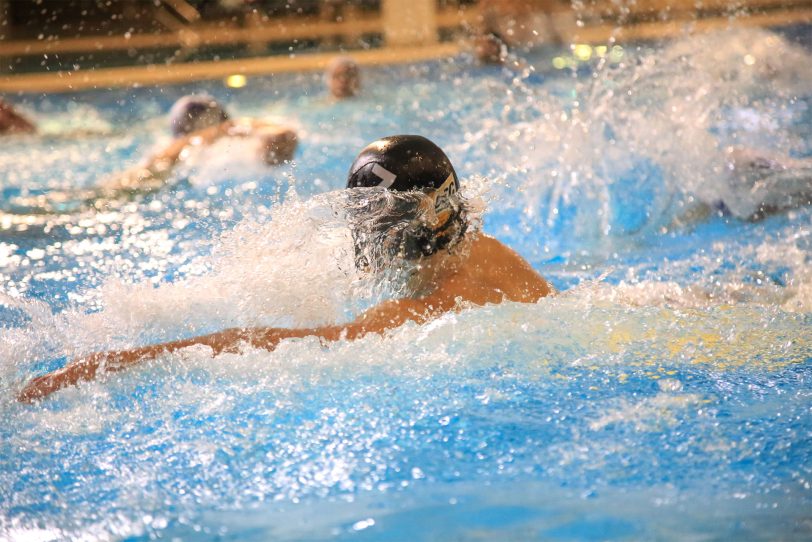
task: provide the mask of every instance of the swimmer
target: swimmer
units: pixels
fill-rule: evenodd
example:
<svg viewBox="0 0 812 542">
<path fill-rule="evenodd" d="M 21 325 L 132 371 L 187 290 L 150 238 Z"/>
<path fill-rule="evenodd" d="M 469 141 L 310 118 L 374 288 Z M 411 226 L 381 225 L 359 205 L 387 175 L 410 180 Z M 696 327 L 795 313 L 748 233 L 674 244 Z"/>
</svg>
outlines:
<svg viewBox="0 0 812 542">
<path fill-rule="evenodd" d="M 259 158 L 268 165 L 277 165 L 292 158 L 297 146 L 298 140 L 296 134 L 291 128 L 255 119 L 246 119 L 232 120 L 219 103 L 209 96 L 185 96 L 174 104 L 169 115 L 172 132 L 176 139 L 162 152 L 157 155 L 154 160 L 177 160 L 184 149 L 191 145 L 210 144 L 223 136 L 238 137 L 257 137 L 262 143 Z"/>
<path fill-rule="evenodd" d="M 344 99 L 353 97 L 357 95 L 360 89 L 360 70 L 358 65 L 352 58 L 345 56 L 341 56 L 333 59 L 329 64 L 325 73 L 325 79 L 330 93 L 333 98 L 340 99 Z"/>
<path fill-rule="evenodd" d="M 277 165 L 292 159 L 298 144 L 298 139 L 295 131 L 289 127 L 278 125 L 255 119 L 232 120 L 221 105 L 212 97 L 204 95 L 194 95 L 181 98 L 174 104 L 169 113 L 170 124 L 174 140 L 165 148 L 152 156 L 142 165 L 103 182 L 101 188 L 103 193 L 117 193 L 123 191 L 147 191 L 159 188 L 163 185 L 175 166 L 190 148 L 210 145 L 224 137 L 251 137 L 259 140 L 259 160 L 268 165 Z"/>
<path fill-rule="evenodd" d="M 191 346 L 202 345 L 211 348 L 212 355 L 239 352 L 243 345 L 272 351 L 285 339 L 313 336 L 325 341 L 353 340 L 372 333 L 381 334 L 411 321 L 420 324 L 470 305 L 497 304 L 503 302 L 533 303 L 553 292 L 551 286 L 518 254 L 497 240 L 472 228 L 459 192 L 459 181 L 450 161 L 440 148 L 424 137 L 407 135 L 388 137 L 375 141 L 363 149 L 354 162 L 349 172 L 347 187 L 352 190 L 375 187 L 421 196 L 429 212 L 419 234 L 403 239 L 398 253 L 402 258 L 411 259 L 415 269 L 414 294 L 410 297 L 387 301 L 367 310 L 351 323 L 302 329 L 276 328 L 241 328 L 124 351 L 97 353 L 76 360 L 65 367 L 32 380 L 18 395 L 18 401 L 33 402 L 65 387 Z"/>
<path fill-rule="evenodd" d="M 812 204 L 812 159 L 797 159 L 739 147 L 729 147 L 724 150 L 726 155 L 725 166 L 728 173 L 728 193 L 724 199 L 712 203 L 712 207 L 722 213 L 731 214 L 739 218 L 752 220 L 789 209 Z"/>
<path fill-rule="evenodd" d="M 30 134 L 36 132 L 36 127 L 32 122 L 15 110 L 12 105 L 0 98 L 0 134 Z"/>
<path fill-rule="evenodd" d="M 692 205 L 687 206 L 684 212 L 674 220 L 671 226 L 682 227 L 706 220 L 712 215 L 732 217 L 744 220 L 755 221 L 786 210 L 812 204 L 812 158 L 798 159 L 744 147 L 733 146 L 723 149 L 724 156 L 719 169 L 721 180 L 717 189 L 709 193 L 694 193 L 698 200 Z"/>
<path fill-rule="evenodd" d="M 485 65 L 500 65 L 504 63 L 508 53 L 507 46 L 505 42 L 497 32 L 491 31 L 487 31 L 477 35 L 474 40 L 474 54 L 478 62 Z"/>
</svg>

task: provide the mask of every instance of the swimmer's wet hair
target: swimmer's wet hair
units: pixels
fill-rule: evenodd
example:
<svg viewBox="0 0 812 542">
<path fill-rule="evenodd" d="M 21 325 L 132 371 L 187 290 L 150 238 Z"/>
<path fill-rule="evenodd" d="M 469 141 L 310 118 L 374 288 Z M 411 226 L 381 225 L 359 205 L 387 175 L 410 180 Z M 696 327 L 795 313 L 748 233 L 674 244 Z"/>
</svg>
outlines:
<svg viewBox="0 0 812 542">
<path fill-rule="evenodd" d="M 220 124 L 229 120 L 229 116 L 221 105 L 212 97 L 208 95 L 189 95 L 181 98 L 173 105 L 169 113 L 170 124 L 173 135 L 177 137 Z"/>
</svg>

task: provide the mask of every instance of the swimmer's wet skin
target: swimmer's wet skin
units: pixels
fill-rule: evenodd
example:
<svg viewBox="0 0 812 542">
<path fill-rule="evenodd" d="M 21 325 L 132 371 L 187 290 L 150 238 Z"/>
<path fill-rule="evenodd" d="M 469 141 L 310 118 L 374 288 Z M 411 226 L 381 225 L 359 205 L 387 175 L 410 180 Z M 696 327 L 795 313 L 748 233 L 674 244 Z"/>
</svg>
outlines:
<svg viewBox="0 0 812 542">
<path fill-rule="evenodd" d="M 361 151 L 350 170 L 348 184 L 349 189 L 379 187 L 401 192 L 420 191 L 435 205 L 431 213 L 434 223 L 424 225 L 417 237 L 404 240 L 401 256 L 415 260 L 417 292 L 414 297 L 387 301 L 367 311 L 349 324 L 300 329 L 272 328 L 231 329 L 207 335 L 129 350 L 98 353 L 76 360 L 65 367 L 32 380 L 18 396 L 18 401 L 29 402 L 42 398 L 64 387 L 95 378 L 100 373 L 114 371 L 194 345 L 204 345 L 211 348 L 214 356 L 224 352 L 238 352 L 243 343 L 271 351 L 284 339 L 314 336 L 329 341 L 352 340 L 370 333 L 380 334 L 410 321 L 422 323 L 448 312 L 461 309 L 460 303 L 479 305 L 507 301 L 532 303 L 552 293 L 552 288 L 521 256 L 497 240 L 467 227 L 464 210 L 459 202 L 459 180 L 447 156 L 432 142 L 420 136 L 393 136 L 376 140 Z"/>
<path fill-rule="evenodd" d="M 28 134 L 36 132 L 36 127 L 31 121 L 21 114 L 10 104 L 0 98 L 0 134 L 10 134 L 12 133 L 19 134 L 23 133 Z"/>
</svg>

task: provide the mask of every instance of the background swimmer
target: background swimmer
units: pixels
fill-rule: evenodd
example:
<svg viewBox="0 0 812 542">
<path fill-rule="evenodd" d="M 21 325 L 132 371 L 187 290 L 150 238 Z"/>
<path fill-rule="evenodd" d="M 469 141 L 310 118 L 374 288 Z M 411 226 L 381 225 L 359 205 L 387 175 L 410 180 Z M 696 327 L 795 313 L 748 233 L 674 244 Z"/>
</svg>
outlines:
<svg viewBox="0 0 812 542">
<path fill-rule="evenodd" d="M 104 192 L 137 191 L 150 191 L 162 187 L 175 166 L 192 148 L 210 145 L 224 137 L 255 138 L 259 141 L 259 160 L 268 165 L 277 165 L 292 159 L 298 144 L 297 134 L 292 128 L 255 119 L 244 119 L 232 120 L 221 105 L 212 97 L 204 95 L 195 95 L 182 97 L 172 107 L 169 114 L 170 126 L 175 139 L 162 150 L 147 159 L 145 164 L 114 177 L 101 184 Z"/>
<path fill-rule="evenodd" d="M 344 99 L 356 96 L 360 90 L 360 69 L 355 60 L 347 56 L 340 56 L 333 59 L 329 64 L 325 72 L 325 78 L 330 95 L 337 99 Z"/>
<path fill-rule="evenodd" d="M 683 215 L 675 220 L 674 224 L 678 226 L 706 219 L 713 212 L 746 220 L 758 220 L 772 214 L 812 204 L 812 159 L 796 159 L 786 156 L 744 147 L 731 146 L 724 149 L 723 163 L 720 167 L 720 173 L 723 177 L 720 191 L 709 197 L 698 195 L 700 202 L 691 208 Z"/>
<path fill-rule="evenodd" d="M 36 132 L 36 128 L 34 124 L 24 116 L 15 110 L 12 105 L 0 98 L 0 134 L 23 133 L 32 133 Z"/>
<path fill-rule="evenodd" d="M 506 43 L 497 32 L 487 30 L 476 35 L 474 39 L 474 55 L 479 63 L 489 65 L 500 65 L 504 63 L 508 53 L 508 49 Z"/>
<path fill-rule="evenodd" d="M 728 183 L 729 193 L 722 201 L 714 202 L 713 207 L 742 219 L 757 219 L 770 214 L 812 203 L 812 159 L 796 159 L 741 147 L 728 147 L 725 151 L 726 157 L 725 167 L 728 173 Z"/>
<path fill-rule="evenodd" d="M 382 333 L 410 321 L 422 323 L 470 304 L 481 305 L 506 301 L 532 303 L 552 293 L 552 288 L 521 256 L 497 240 L 470 227 L 465 204 L 459 193 L 459 181 L 451 163 L 442 150 L 430 141 L 420 136 L 392 136 L 375 141 L 362 150 L 351 167 L 347 184 L 348 189 L 370 189 L 370 198 L 382 189 L 414 194 L 418 204 L 412 217 L 416 227 L 398 236 L 388 257 L 410 259 L 414 273 L 411 296 L 382 303 L 368 310 L 351 323 L 302 329 L 272 328 L 241 328 L 124 351 L 97 353 L 77 360 L 63 368 L 32 380 L 17 397 L 21 401 L 29 402 L 46 396 L 61 388 L 92 379 L 105 372 L 121 370 L 131 365 L 194 345 L 209 346 L 213 355 L 239 351 L 243 343 L 272 351 L 283 339 L 313 336 L 329 341 L 358 338 L 370 333 Z"/>
</svg>

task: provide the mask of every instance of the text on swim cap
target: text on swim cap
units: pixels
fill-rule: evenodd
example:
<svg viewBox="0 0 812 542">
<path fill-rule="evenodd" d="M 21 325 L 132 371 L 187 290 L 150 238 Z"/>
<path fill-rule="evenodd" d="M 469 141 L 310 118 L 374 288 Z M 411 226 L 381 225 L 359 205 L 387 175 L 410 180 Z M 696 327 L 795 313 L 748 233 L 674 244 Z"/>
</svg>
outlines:
<svg viewBox="0 0 812 542">
<path fill-rule="evenodd" d="M 456 184 L 455 185 L 453 174 L 450 174 L 441 186 L 434 193 L 434 201 L 435 213 L 439 213 L 444 210 L 452 208 L 451 202 L 451 198 L 456 195 L 457 191 Z"/>
</svg>

